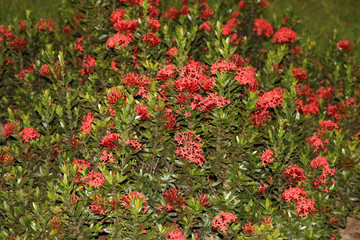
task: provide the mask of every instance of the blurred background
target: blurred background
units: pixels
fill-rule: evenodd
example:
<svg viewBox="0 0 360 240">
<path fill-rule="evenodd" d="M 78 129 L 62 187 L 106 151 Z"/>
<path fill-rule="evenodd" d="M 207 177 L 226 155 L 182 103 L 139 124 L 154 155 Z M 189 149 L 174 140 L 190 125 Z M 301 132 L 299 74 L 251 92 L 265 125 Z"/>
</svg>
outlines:
<svg viewBox="0 0 360 240">
<path fill-rule="evenodd" d="M 296 30 L 302 38 L 310 38 L 316 42 L 316 52 L 321 56 L 329 46 L 328 40 L 333 36 L 333 28 L 339 32 L 338 40 L 347 39 L 351 41 L 355 47 L 355 54 L 359 60 L 360 52 L 360 0 L 267 0 L 270 4 L 270 8 L 265 11 L 264 17 L 272 22 L 274 18 L 281 18 L 284 16 L 295 17 L 299 27 Z M 0 0 L 0 25 L 7 25 L 15 19 L 19 21 L 25 18 L 25 14 L 26 10 L 30 10 L 35 19 L 46 18 L 52 18 L 56 21 L 59 17 L 58 10 L 63 0 Z M 166 1 L 171 2 L 171 0 L 161 0 L 162 3 Z M 235 7 L 240 0 L 234 2 Z M 209 3 L 214 0 L 208 0 Z M 162 4 L 163 7 L 167 5 Z"/>
</svg>

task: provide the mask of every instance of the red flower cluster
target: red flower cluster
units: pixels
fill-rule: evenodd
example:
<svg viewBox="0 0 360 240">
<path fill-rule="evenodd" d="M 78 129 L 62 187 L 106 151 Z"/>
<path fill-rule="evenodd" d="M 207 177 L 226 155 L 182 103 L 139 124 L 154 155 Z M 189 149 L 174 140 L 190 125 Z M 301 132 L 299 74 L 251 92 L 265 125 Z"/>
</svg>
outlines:
<svg viewBox="0 0 360 240">
<path fill-rule="evenodd" d="M 320 139 L 318 135 L 313 135 L 315 136 L 312 136 L 306 139 L 307 143 L 311 146 L 315 146 L 316 147 L 313 151 L 313 153 L 317 152 L 319 148 L 322 148 L 324 151 L 325 153 L 327 150 L 327 148 L 324 148 L 324 142 Z"/>
<path fill-rule="evenodd" d="M 147 44 L 148 46 L 153 47 L 159 45 L 161 43 L 161 39 L 159 38 L 158 38 L 157 34 L 150 32 L 150 33 L 146 35 L 147 34 L 143 34 L 141 38 L 141 40 Z"/>
<path fill-rule="evenodd" d="M 84 131 L 88 133 L 88 134 L 92 134 L 90 132 L 92 123 L 94 119 L 94 118 L 91 113 L 90 111 L 87 115 L 84 115 L 82 119 L 85 121 L 83 122 L 82 123 L 82 127 L 81 125 L 80 131 Z"/>
<path fill-rule="evenodd" d="M 120 91 L 116 91 L 116 89 L 115 88 L 111 88 L 110 92 L 107 98 L 109 104 L 114 107 L 114 105 L 115 107 L 120 100 L 126 101 L 126 96 L 124 92 L 123 94 L 123 92 L 119 90 Z"/>
<path fill-rule="evenodd" d="M 119 46 L 123 48 L 129 45 L 131 41 L 132 41 L 134 37 L 133 34 L 130 33 L 126 35 L 119 33 L 117 33 L 115 34 L 107 40 L 106 45 L 106 49 L 113 48 L 114 48 L 117 46 Z"/>
<path fill-rule="evenodd" d="M 113 153 L 111 152 L 106 151 L 108 150 L 104 150 L 102 153 L 101 157 L 99 158 L 101 159 L 99 159 L 102 164 L 103 167 L 106 163 L 114 163 L 115 159 L 114 160 Z"/>
<path fill-rule="evenodd" d="M 256 224 L 252 225 L 252 223 L 247 220 L 247 224 L 246 222 L 244 226 L 242 226 L 243 232 L 244 234 L 249 235 L 250 235 L 256 232 L 257 225 Z"/>
<path fill-rule="evenodd" d="M 291 202 L 296 201 L 296 213 L 298 213 L 300 217 L 308 216 L 308 215 L 313 213 L 316 211 L 315 206 L 314 200 L 306 197 L 305 197 L 307 193 L 302 189 L 304 188 L 300 188 L 296 186 L 294 187 L 289 186 L 289 188 L 285 190 L 283 194 L 282 195 L 285 200 L 285 202 Z"/>
<path fill-rule="evenodd" d="M 222 34 L 223 36 L 227 36 L 233 33 L 233 31 L 237 26 L 238 25 L 240 24 L 240 21 L 239 21 L 234 17 L 232 18 L 231 19 L 227 21 L 227 23 L 222 25 L 221 27 L 223 30 Z"/>
<path fill-rule="evenodd" d="M 251 91 L 256 91 L 258 88 L 259 83 L 255 77 L 256 73 L 256 69 L 255 69 L 251 67 L 250 68 L 246 67 L 241 67 L 237 73 L 234 79 L 240 83 L 240 84 L 248 86 L 248 89 Z"/>
<path fill-rule="evenodd" d="M 39 72 L 40 75 L 44 77 L 45 77 L 51 74 L 50 69 L 48 65 L 49 64 L 43 64 Z"/>
<path fill-rule="evenodd" d="M 307 75 L 306 71 L 300 68 L 294 68 L 292 72 L 292 76 L 294 77 L 301 82 L 307 79 L 308 78 Z"/>
<path fill-rule="evenodd" d="M 122 195 L 120 196 L 121 200 L 121 206 L 122 206 L 128 209 L 132 207 L 137 199 L 139 199 L 143 200 L 142 209 L 143 207 L 144 213 L 146 212 L 148 208 L 148 204 L 145 199 L 145 197 L 142 193 L 131 191 L 133 192 L 126 193 L 128 194 Z"/>
<path fill-rule="evenodd" d="M 150 119 L 150 117 L 147 107 L 147 105 L 143 104 L 145 105 L 138 105 L 135 110 L 136 110 L 137 113 L 140 117 L 141 115 L 140 120 L 140 121 L 144 121 Z"/>
<path fill-rule="evenodd" d="M 183 197 L 182 194 L 179 190 L 175 188 L 172 188 L 167 190 L 163 193 L 164 195 L 164 197 L 167 203 L 166 204 L 166 210 L 169 211 L 173 210 L 175 206 L 179 206 L 183 204 L 186 199 L 186 198 Z"/>
<path fill-rule="evenodd" d="M 80 69 L 79 71 L 83 77 L 84 76 L 91 74 L 94 70 L 95 64 L 96 61 L 94 57 L 88 56 L 84 56 L 82 64 L 83 65 L 83 69 Z"/>
<path fill-rule="evenodd" d="M 137 140 L 131 139 L 129 139 L 124 142 L 128 145 L 130 145 L 130 147 L 131 151 L 137 150 L 135 149 L 141 150 L 141 148 L 142 144 L 138 141 L 140 140 L 135 139 Z"/>
<path fill-rule="evenodd" d="M 330 120 L 324 120 L 320 122 L 320 128 L 323 129 L 331 130 L 336 129 L 336 130 L 339 129 L 338 125 Z"/>
<path fill-rule="evenodd" d="M 157 76 L 156 80 L 161 81 L 165 81 L 176 76 L 178 74 L 175 72 L 176 68 L 175 65 L 171 64 L 167 64 L 169 65 L 166 65 L 158 72 L 156 76 Z"/>
<path fill-rule="evenodd" d="M 102 204 L 103 200 L 104 199 L 100 196 L 102 195 L 96 194 L 98 195 L 95 195 L 92 201 L 92 204 L 90 205 L 90 209 L 92 213 L 101 215 L 105 215 L 105 211 L 106 209 L 105 205 Z"/>
<path fill-rule="evenodd" d="M 259 36 L 263 36 L 270 37 L 273 33 L 274 35 L 274 31 L 271 25 L 267 20 L 263 19 L 255 19 L 254 22 L 254 26 L 253 31 L 257 32 L 257 35 Z"/>
<path fill-rule="evenodd" d="M 292 42 L 293 43 L 297 38 L 297 33 L 292 30 L 291 29 L 286 27 L 283 27 L 279 29 L 278 30 L 274 35 L 273 38 L 273 43 L 279 43 L 279 44 L 283 43 Z"/>
<path fill-rule="evenodd" d="M 261 185 L 257 187 L 259 189 L 255 192 L 259 193 L 264 194 L 266 193 L 268 189 L 268 185 L 263 183 L 262 181 L 261 184 Z"/>
<path fill-rule="evenodd" d="M 86 185 L 91 185 L 89 186 L 96 188 L 100 188 L 104 182 L 105 183 L 106 183 L 105 179 L 105 175 L 99 172 L 90 171 L 86 177 L 83 181 Z"/>
<path fill-rule="evenodd" d="M 216 215 L 212 221 L 212 227 L 215 228 L 219 227 L 221 231 L 225 233 L 228 228 L 228 225 L 232 223 L 232 222 L 236 222 L 237 216 L 233 214 L 228 212 L 221 211 L 217 216 Z"/>
<path fill-rule="evenodd" d="M 340 40 L 337 44 L 337 48 L 341 51 L 345 52 L 349 52 L 353 50 L 354 50 L 354 46 L 351 44 L 349 40 Z"/>
<path fill-rule="evenodd" d="M 14 124 L 10 122 L 7 122 L 4 126 L 3 130 L 3 134 L 7 137 L 9 137 L 14 133 L 16 129 Z"/>
<path fill-rule="evenodd" d="M 177 157 L 183 158 L 187 160 L 191 163 L 196 163 L 200 168 L 205 161 L 205 159 L 201 145 L 202 140 L 200 138 L 198 134 L 197 136 L 194 132 L 190 131 L 186 131 L 184 132 L 178 132 L 175 136 L 175 141 L 182 146 L 176 147 L 176 148 L 175 152 Z"/>
<path fill-rule="evenodd" d="M 135 73 L 127 73 L 123 79 L 123 83 L 128 86 L 132 87 L 136 86 L 139 87 L 143 87 L 151 85 L 151 82 L 149 78 L 145 75 L 139 75 Z"/>
<path fill-rule="evenodd" d="M 293 184 L 297 184 L 297 182 L 304 182 L 303 180 L 307 179 L 306 178 L 305 173 L 304 175 L 304 171 L 302 168 L 295 164 L 291 164 L 290 166 L 283 171 L 283 173 L 286 177 L 287 178 L 291 180 L 289 181 Z"/>
<path fill-rule="evenodd" d="M 172 230 L 167 233 L 167 235 L 166 240 L 186 240 L 186 238 L 184 236 L 182 231 L 175 229 L 176 230 Z"/>
<path fill-rule="evenodd" d="M 206 207 L 212 204 L 214 202 L 208 201 L 206 200 L 208 200 L 208 196 L 206 194 L 202 195 L 199 193 L 197 197 L 198 201 L 202 207 L 203 206 Z"/>
<path fill-rule="evenodd" d="M 269 149 L 268 149 L 264 151 L 263 152 L 260 158 L 260 159 L 262 162 L 262 166 L 264 167 L 268 164 L 273 162 L 274 158 L 273 159 L 274 152 Z"/>
<path fill-rule="evenodd" d="M 176 81 L 174 86 L 176 91 L 181 92 L 186 92 L 193 93 L 201 89 L 201 88 L 205 91 L 209 91 L 214 88 L 214 84 L 215 80 L 214 78 L 211 78 L 204 73 L 208 69 L 205 65 L 195 61 L 191 60 L 187 65 L 182 68 L 180 74 L 180 78 Z"/>
<path fill-rule="evenodd" d="M 283 99 L 282 92 L 283 94 L 283 89 L 277 87 L 272 90 L 268 92 L 266 92 L 261 96 L 260 96 L 256 106 L 258 109 L 249 116 L 254 119 L 252 120 L 251 124 L 257 126 L 263 126 L 267 119 L 271 119 L 271 117 L 269 114 L 269 108 L 275 108 L 278 106 L 282 106 L 284 102 Z"/>
<path fill-rule="evenodd" d="M 119 134 L 117 133 L 108 133 L 107 135 L 103 137 L 101 141 L 101 145 L 102 145 L 108 148 L 109 149 L 111 149 L 115 147 L 117 148 L 116 142 L 119 140 Z"/>
<path fill-rule="evenodd" d="M 41 17 L 40 20 L 36 25 L 38 26 L 38 30 L 40 31 L 49 30 L 47 31 L 51 31 L 55 30 L 53 28 L 55 24 L 55 23 L 51 18 L 47 19 L 45 19 L 45 22 Z"/>
<path fill-rule="evenodd" d="M 30 142 L 28 141 L 33 140 L 39 138 L 40 138 L 40 134 L 33 128 L 25 128 L 18 134 L 23 137 L 21 140 L 23 142 Z"/>
</svg>

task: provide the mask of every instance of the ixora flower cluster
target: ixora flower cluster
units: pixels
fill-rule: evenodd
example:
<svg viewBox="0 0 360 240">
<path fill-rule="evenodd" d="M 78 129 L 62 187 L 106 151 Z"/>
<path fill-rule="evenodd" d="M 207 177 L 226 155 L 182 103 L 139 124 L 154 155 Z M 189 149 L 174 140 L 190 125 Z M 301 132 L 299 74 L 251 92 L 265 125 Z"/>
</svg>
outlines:
<svg viewBox="0 0 360 240">
<path fill-rule="evenodd" d="M 96 239 L 101 236 L 111 239 L 289 239 L 340 239 L 338 228 L 342 226 L 358 201 L 360 138 L 360 67 L 351 54 L 356 47 L 348 40 L 337 39 L 323 57 L 316 56 L 309 41 L 303 42 L 296 22 L 286 16 L 277 16 L 270 12 L 268 0 L 242 0 L 233 5 L 226 1 L 178 0 L 170 6 L 157 0 L 118 0 L 114 1 L 63 1 L 61 19 L 25 19 L 8 27 L 0 26 L 0 76 L 1 80 L 0 119 L 7 119 L 2 126 L 0 141 L 0 206 L 0 239 Z"/>
</svg>

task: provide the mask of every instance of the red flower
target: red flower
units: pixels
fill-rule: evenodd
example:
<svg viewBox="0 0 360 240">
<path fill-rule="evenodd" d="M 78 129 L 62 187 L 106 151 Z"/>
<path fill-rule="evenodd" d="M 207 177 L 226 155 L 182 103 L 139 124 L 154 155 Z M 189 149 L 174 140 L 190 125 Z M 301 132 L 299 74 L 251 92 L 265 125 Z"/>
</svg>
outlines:
<svg viewBox="0 0 360 240">
<path fill-rule="evenodd" d="M 140 117 L 141 115 L 140 120 L 140 121 L 144 121 L 150 119 L 150 117 L 147 107 L 147 105 L 138 105 L 135 110 L 136 110 L 137 113 Z"/>
<path fill-rule="evenodd" d="M 142 5 L 143 1 L 144 0 L 119 0 L 119 2 L 126 2 L 133 5 L 138 6 Z"/>
<path fill-rule="evenodd" d="M 139 75 L 135 73 L 130 73 L 126 74 L 123 80 L 124 84 L 131 87 L 135 86 L 142 87 L 148 86 L 151 85 L 151 82 L 149 78 L 145 75 Z"/>
<path fill-rule="evenodd" d="M 301 197 L 306 196 L 307 193 L 303 190 L 303 188 L 300 189 L 300 188 L 296 186 L 294 187 L 289 186 L 289 188 L 285 190 L 282 196 L 285 200 L 285 202 L 291 202 L 300 200 Z"/>
<path fill-rule="evenodd" d="M 272 220 L 272 218 L 270 217 L 264 217 L 263 216 L 262 225 L 266 226 L 267 225 L 271 225 L 269 226 L 273 225 Z"/>
<path fill-rule="evenodd" d="M 237 216 L 233 214 L 228 212 L 221 211 L 216 217 L 215 216 L 212 222 L 212 227 L 215 228 L 219 227 L 221 231 L 225 233 L 225 232 L 228 228 L 228 225 L 233 222 L 236 222 Z"/>
<path fill-rule="evenodd" d="M 101 195 L 97 194 L 98 195 L 95 195 L 90 206 L 91 209 L 90 209 L 92 213 L 96 214 L 105 215 L 105 211 L 106 209 L 105 205 L 102 205 L 103 197 L 102 199 Z"/>
<path fill-rule="evenodd" d="M 252 225 L 252 223 L 247 220 L 247 223 L 243 226 L 242 227 L 244 234 L 249 235 L 253 234 L 254 233 L 255 233 L 257 225 L 256 224 Z"/>
<path fill-rule="evenodd" d="M 292 76 L 296 78 L 298 80 L 302 82 L 303 81 L 308 78 L 307 75 L 306 71 L 300 68 L 294 68 L 292 72 L 293 73 Z"/>
<path fill-rule="evenodd" d="M 254 22 L 254 26 L 253 31 L 256 31 L 258 36 L 263 36 L 270 37 L 273 33 L 274 35 L 274 31 L 271 25 L 267 20 L 263 19 L 255 19 Z"/>
<path fill-rule="evenodd" d="M 172 57 L 174 57 L 176 55 L 178 50 L 176 46 L 175 46 L 171 48 L 165 53 L 169 56 Z"/>
<path fill-rule="evenodd" d="M 205 161 L 205 159 L 201 145 L 202 140 L 200 139 L 199 135 L 193 134 L 195 133 L 191 131 L 187 131 L 185 132 L 178 132 L 175 136 L 175 141 L 177 141 L 178 145 L 182 145 L 179 147 L 175 147 L 177 148 L 175 151 L 177 157 L 183 158 L 187 160 L 191 163 L 196 163 L 200 168 Z"/>
<path fill-rule="evenodd" d="M 79 70 L 79 71 L 83 77 L 84 76 L 91 74 L 94 70 L 95 64 L 96 61 L 94 57 L 88 56 L 84 56 L 82 64 L 83 65 L 83 69 Z"/>
<path fill-rule="evenodd" d="M 268 149 L 264 151 L 263 152 L 260 158 L 260 159 L 262 162 L 262 166 L 265 167 L 268 163 L 272 163 L 274 159 L 272 156 L 274 155 L 273 151 L 272 151 Z"/>
<path fill-rule="evenodd" d="M 117 147 L 115 141 L 116 143 L 119 139 L 119 134 L 117 133 L 108 133 L 107 135 L 103 137 L 101 141 L 101 145 L 102 145 L 108 148 L 109 149 L 113 149 L 111 148 Z"/>
<path fill-rule="evenodd" d="M 107 150 L 104 150 L 102 153 L 102 154 L 99 160 L 102 162 L 102 166 L 103 166 L 107 163 L 114 163 L 115 159 L 114 160 L 113 153 L 111 152 L 107 152 Z"/>
<path fill-rule="evenodd" d="M 89 168 L 91 165 L 91 163 L 85 160 L 81 159 L 76 159 L 71 163 L 74 165 L 78 164 L 77 165 L 77 170 L 78 172 L 82 171 L 84 167 Z"/>
<path fill-rule="evenodd" d="M 50 75 L 51 74 L 50 69 L 48 65 L 49 64 L 43 64 L 39 72 L 41 76 L 45 77 L 46 76 Z"/>
<path fill-rule="evenodd" d="M 256 78 L 255 77 L 256 73 L 256 69 L 252 68 L 245 67 L 241 67 L 236 75 L 234 79 L 243 85 L 247 85 L 250 91 L 256 91 L 258 87 L 259 84 Z"/>
<path fill-rule="evenodd" d="M 314 200 L 309 198 L 303 197 L 301 197 L 296 203 L 296 213 L 298 213 L 300 217 L 305 217 L 312 213 L 316 212 Z"/>
<path fill-rule="evenodd" d="M 240 20 L 239 22 L 236 18 L 231 18 L 231 19 L 227 21 L 227 23 L 222 25 L 221 27 L 223 30 L 222 36 L 223 34 L 223 36 L 227 36 L 232 34 L 234 29 L 240 24 Z"/>
<path fill-rule="evenodd" d="M 113 48 L 114 48 L 117 46 L 119 46 L 123 48 L 129 45 L 133 39 L 134 38 L 133 34 L 129 33 L 125 35 L 120 33 L 117 33 L 115 34 L 107 40 L 106 45 L 106 49 Z"/>
<path fill-rule="evenodd" d="M 124 195 L 121 195 L 121 206 L 122 206 L 128 209 L 133 205 L 137 198 L 143 200 L 142 208 L 144 209 L 144 212 L 146 212 L 148 208 L 148 204 L 145 199 L 145 197 L 142 193 L 131 191 L 133 192 L 128 193 Z"/>
<path fill-rule="evenodd" d="M 294 42 L 297 38 L 297 33 L 290 29 L 286 27 L 282 27 L 276 32 L 273 38 L 273 42 L 275 43 L 279 43 Z"/>
<path fill-rule="evenodd" d="M 200 27 L 199 30 L 200 31 L 209 31 L 211 28 L 209 24 L 207 23 L 209 22 L 203 22 Z"/>
<path fill-rule="evenodd" d="M 319 138 L 318 135 L 313 135 L 315 136 L 312 136 L 306 139 L 307 143 L 311 146 L 315 146 L 316 147 L 314 151 L 313 149 L 313 153 L 317 152 L 317 151 L 320 147 L 324 150 L 327 150 L 324 148 L 324 144 L 322 140 L 322 139 Z"/>
<path fill-rule="evenodd" d="M 268 4 L 267 0 L 261 0 L 260 5 L 261 8 L 269 8 L 269 2 Z"/>
<path fill-rule="evenodd" d="M 306 179 L 305 173 L 304 175 L 304 170 L 300 167 L 295 164 L 293 164 L 291 165 L 283 171 L 283 173 L 286 177 L 286 178 L 290 179 L 290 180 L 292 184 L 296 184 L 299 181 L 304 182 L 302 181 Z"/>
<path fill-rule="evenodd" d="M 86 184 L 91 186 L 92 187 L 96 188 L 100 188 L 104 182 L 105 183 L 106 183 L 105 179 L 105 175 L 99 172 L 90 171 L 87 176 L 86 179 Z"/>
<path fill-rule="evenodd" d="M 83 47 L 83 43 L 84 37 L 81 37 L 77 39 L 74 44 L 74 49 L 75 51 L 79 51 L 80 54 L 83 54 L 84 49 Z"/>
<path fill-rule="evenodd" d="M 16 38 L 12 41 L 10 41 L 11 46 L 12 44 L 13 49 L 19 50 L 25 48 L 25 47 L 28 43 L 28 42 L 24 37 L 22 38 Z"/>
<path fill-rule="evenodd" d="M 184 236 L 182 231 L 175 229 L 176 230 L 172 230 L 167 233 L 167 235 L 166 240 L 186 240 L 186 238 Z"/>
<path fill-rule="evenodd" d="M 147 19 L 148 25 L 149 23 L 150 28 L 153 32 L 157 31 L 160 27 L 161 25 L 159 21 L 155 19 L 152 19 L 148 17 Z"/>
<path fill-rule="evenodd" d="M 226 61 L 228 60 L 224 59 L 220 61 L 216 61 L 211 67 L 211 73 L 215 75 L 218 70 L 220 73 L 229 72 L 233 72 L 237 70 L 238 68 L 235 64 L 235 63 L 231 61 Z"/>
<path fill-rule="evenodd" d="M 82 119 L 86 121 L 82 122 L 82 127 L 81 125 L 80 131 L 84 130 L 86 132 L 89 134 L 91 134 L 90 132 L 92 123 L 94 119 L 94 118 L 91 113 L 90 111 L 87 115 L 84 115 Z"/>
<path fill-rule="evenodd" d="M 114 23 L 120 20 L 122 20 L 125 15 L 125 10 L 120 8 L 117 9 L 113 12 L 112 13 L 110 19 L 111 22 Z"/>
<path fill-rule="evenodd" d="M 175 65 L 171 64 L 167 64 L 169 65 L 166 65 L 158 72 L 156 76 L 157 76 L 156 80 L 165 81 L 176 76 L 178 74 L 173 70 L 177 70 L 176 69 Z"/>
<path fill-rule="evenodd" d="M 116 91 L 115 88 L 111 88 L 111 90 L 109 94 L 107 99 L 109 104 L 112 106 L 116 106 L 119 101 L 121 100 L 126 101 L 126 97 L 124 93 L 121 91 Z"/>
<path fill-rule="evenodd" d="M 166 190 L 163 194 L 167 202 L 167 204 L 174 205 L 180 205 L 184 203 L 185 199 L 182 195 L 182 194 L 178 189 L 174 188 Z"/>
<path fill-rule="evenodd" d="M 9 137 L 14 133 L 16 129 L 14 124 L 10 122 L 7 122 L 4 126 L 3 130 L 3 134 L 7 137 Z"/>
<path fill-rule="evenodd" d="M 320 122 L 320 127 L 323 129 L 331 130 L 335 129 L 339 129 L 338 125 L 330 120 L 324 120 Z"/>
<path fill-rule="evenodd" d="M 205 20 L 206 20 L 211 17 L 214 13 L 213 10 L 211 10 L 208 4 L 209 3 L 203 2 L 202 4 L 202 8 L 203 7 L 205 8 L 201 10 L 201 17 Z"/>
<path fill-rule="evenodd" d="M 128 145 L 130 145 L 130 149 L 133 151 L 137 149 L 141 150 L 141 148 L 142 144 L 138 141 L 140 140 L 137 140 L 129 139 L 124 142 Z"/>
<path fill-rule="evenodd" d="M 337 48 L 341 51 L 345 52 L 349 52 L 353 50 L 354 50 L 354 46 L 351 44 L 349 40 L 340 40 L 337 44 Z"/>
<path fill-rule="evenodd" d="M 245 9 L 246 6 L 244 1 L 242 1 L 244 0 L 240 1 L 238 5 L 239 9 Z"/>
<path fill-rule="evenodd" d="M 202 207 L 203 206 L 206 207 L 212 204 L 214 202 L 208 201 L 207 202 L 208 196 L 206 194 L 202 195 L 199 193 L 197 197 L 198 201 Z"/>
<path fill-rule="evenodd" d="M 24 138 L 20 140 L 23 142 L 29 142 L 29 140 L 33 140 L 39 138 L 40 138 L 40 134 L 33 128 L 25 128 L 18 134 Z"/>
<path fill-rule="evenodd" d="M 138 28 L 140 28 L 136 25 L 138 22 L 137 18 L 132 20 L 120 20 L 114 23 L 114 29 L 118 31 L 120 33 L 125 34 L 123 35 L 131 34 Z"/>
<path fill-rule="evenodd" d="M 146 35 L 144 34 L 142 35 L 141 40 L 145 42 L 148 46 L 153 47 L 159 45 L 161 43 L 161 39 L 157 37 L 158 36 L 154 33 L 150 32 L 150 33 Z"/>
<path fill-rule="evenodd" d="M 70 26 L 71 25 L 66 25 L 68 26 L 64 27 L 64 34 L 69 35 L 71 30 L 72 30 Z"/>
<path fill-rule="evenodd" d="M 268 189 L 268 185 L 263 183 L 262 181 L 261 184 L 261 185 L 257 187 L 259 189 L 255 192 L 259 193 L 264 194 L 266 193 Z"/>
</svg>

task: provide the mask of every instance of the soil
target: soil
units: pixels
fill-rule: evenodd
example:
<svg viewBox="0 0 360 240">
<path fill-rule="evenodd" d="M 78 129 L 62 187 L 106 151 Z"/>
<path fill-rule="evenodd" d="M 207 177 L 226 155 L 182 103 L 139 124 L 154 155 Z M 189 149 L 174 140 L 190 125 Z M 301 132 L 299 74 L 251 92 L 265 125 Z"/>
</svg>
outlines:
<svg viewBox="0 0 360 240">
<path fill-rule="evenodd" d="M 359 214 L 352 217 L 348 217 L 347 220 L 347 225 L 345 229 L 341 229 L 339 230 L 341 235 L 341 240 L 360 240 L 360 214 Z"/>
</svg>

